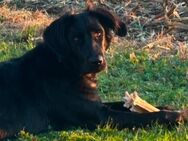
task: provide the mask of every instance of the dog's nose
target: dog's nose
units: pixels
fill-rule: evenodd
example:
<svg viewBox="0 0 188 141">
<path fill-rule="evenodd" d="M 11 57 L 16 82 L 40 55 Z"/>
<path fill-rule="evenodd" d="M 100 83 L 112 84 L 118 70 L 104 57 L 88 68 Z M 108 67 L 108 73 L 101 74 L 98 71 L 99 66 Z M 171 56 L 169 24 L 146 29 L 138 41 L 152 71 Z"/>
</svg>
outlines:
<svg viewBox="0 0 188 141">
<path fill-rule="evenodd" d="M 103 58 L 100 54 L 99 56 L 89 58 L 89 62 L 94 65 L 101 65 L 103 62 Z"/>
</svg>

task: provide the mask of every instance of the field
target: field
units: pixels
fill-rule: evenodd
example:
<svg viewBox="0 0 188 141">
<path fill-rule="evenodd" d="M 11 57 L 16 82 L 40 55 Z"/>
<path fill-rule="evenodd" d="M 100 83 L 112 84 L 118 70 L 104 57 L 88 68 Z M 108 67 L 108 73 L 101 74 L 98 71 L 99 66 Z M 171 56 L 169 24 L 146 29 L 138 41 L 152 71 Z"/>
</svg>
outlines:
<svg viewBox="0 0 188 141">
<path fill-rule="evenodd" d="M 99 91 L 100 95 L 104 101 L 120 101 L 124 95 L 125 91 L 132 92 L 137 91 L 142 98 L 154 105 L 169 105 L 179 109 L 188 107 L 188 35 L 185 27 L 184 32 L 181 32 L 181 36 L 186 36 L 180 42 L 179 35 L 179 29 L 164 35 L 159 29 L 161 27 L 150 27 L 151 31 L 154 31 L 154 34 L 148 30 L 143 29 L 140 25 L 130 20 L 129 23 L 130 33 L 127 38 L 115 38 L 111 48 L 107 51 L 108 67 L 106 71 L 99 74 Z M 34 48 L 36 43 L 41 40 L 41 35 L 43 30 L 57 15 L 48 14 L 43 11 L 31 11 L 20 6 L 20 3 L 17 3 L 19 8 L 10 8 L 10 6 L 2 4 L 0 7 L 0 61 L 3 61 L 20 56 L 25 53 L 25 52 Z M 169 129 L 156 123 L 151 128 L 127 129 L 119 131 L 110 127 L 110 124 L 105 127 L 99 127 L 94 131 L 92 131 L 77 129 L 69 131 L 63 131 L 46 133 L 37 135 L 33 135 L 24 130 L 20 132 L 20 136 L 15 140 L 22 141 L 85 141 L 184 141 L 188 140 L 188 124 L 180 125 Z M 139 32 L 141 32 L 140 36 L 133 36 Z M 164 25 L 165 23 L 161 21 L 160 25 Z M 175 32 L 175 36 L 171 35 Z"/>
</svg>

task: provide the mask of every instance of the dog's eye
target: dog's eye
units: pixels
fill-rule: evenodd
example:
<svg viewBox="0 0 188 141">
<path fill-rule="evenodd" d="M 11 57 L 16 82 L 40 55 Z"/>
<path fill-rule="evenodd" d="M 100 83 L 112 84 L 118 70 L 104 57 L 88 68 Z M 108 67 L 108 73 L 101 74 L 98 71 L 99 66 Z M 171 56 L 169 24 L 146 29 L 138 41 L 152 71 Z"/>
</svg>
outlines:
<svg viewBox="0 0 188 141">
<path fill-rule="evenodd" d="M 100 32 L 95 32 L 94 35 L 96 39 L 101 39 L 102 35 L 102 33 Z"/>
<path fill-rule="evenodd" d="M 76 36 L 73 38 L 74 42 L 79 42 L 80 38 L 77 36 Z"/>
</svg>

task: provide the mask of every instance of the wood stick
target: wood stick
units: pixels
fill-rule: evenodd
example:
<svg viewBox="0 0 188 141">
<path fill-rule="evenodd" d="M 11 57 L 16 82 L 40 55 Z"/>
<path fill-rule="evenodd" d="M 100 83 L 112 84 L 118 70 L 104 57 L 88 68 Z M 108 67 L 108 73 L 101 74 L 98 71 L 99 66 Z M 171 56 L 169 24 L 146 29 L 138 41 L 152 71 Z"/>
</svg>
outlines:
<svg viewBox="0 0 188 141">
<path fill-rule="evenodd" d="M 124 99 L 125 101 L 124 107 L 129 108 L 131 111 L 141 113 L 152 112 L 156 112 L 160 111 L 159 109 L 153 106 L 144 100 L 139 97 L 137 92 L 134 92 L 130 94 L 127 92 L 126 91 Z"/>
</svg>

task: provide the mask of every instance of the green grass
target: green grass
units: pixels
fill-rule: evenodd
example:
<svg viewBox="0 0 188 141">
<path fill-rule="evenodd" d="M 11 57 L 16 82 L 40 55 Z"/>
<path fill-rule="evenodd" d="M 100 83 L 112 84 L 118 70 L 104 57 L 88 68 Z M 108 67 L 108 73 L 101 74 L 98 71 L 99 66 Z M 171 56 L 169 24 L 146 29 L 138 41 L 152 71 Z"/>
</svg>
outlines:
<svg viewBox="0 0 188 141">
<path fill-rule="evenodd" d="M 188 134 L 185 133 L 188 132 L 187 128 L 183 126 L 175 128 L 170 131 L 165 128 L 165 127 L 160 126 L 156 126 L 149 129 L 145 129 L 129 130 L 127 129 L 119 131 L 115 129 L 107 128 L 109 127 L 105 128 L 101 129 L 102 128 L 97 129 L 93 132 L 88 131 L 84 130 L 64 131 L 58 132 L 51 132 L 47 134 L 43 134 L 38 136 L 34 136 L 30 134 L 23 132 L 18 140 L 19 141 L 31 141 L 35 140 L 44 141 L 42 140 L 49 141 L 98 141 L 184 141 L 188 140 Z"/>
<path fill-rule="evenodd" d="M 104 101 L 113 101 L 122 100 L 125 91 L 134 92 L 132 91 L 137 91 L 143 99 L 144 99 L 155 105 L 171 105 L 177 108 L 181 108 L 188 107 L 188 60 L 181 60 L 176 56 L 170 56 L 162 57 L 157 60 L 150 58 L 147 52 L 141 50 L 137 50 L 132 47 L 123 47 L 124 45 L 118 48 L 114 44 L 107 53 L 109 65 L 107 72 L 103 72 L 99 74 L 99 92 Z M 181 125 L 170 130 L 163 126 L 155 125 L 151 128 L 139 129 L 134 129 L 130 130 L 126 129 L 119 131 L 115 129 L 108 127 L 103 128 L 99 128 L 94 131 L 89 131 L 80 129 L 68 131 L 53 132 L 37 135 L 33 135 L 23 131 L 21 131 L 19 136 L 18 141 L 53 141 L 122 141 L 183 141 L 188 140 L 188 125 Z M 23 36 L 25 37 L 25 35 L 19 34 L 12 36 L 11 32 L 7 37 L 0 35 L 0 61 L 4 61 L 21 55 L 35 46 L 31 40 L 22 40 Z M 136 60 L 130 59 L 129 54 L 135 52 L 136 56 Z M 35 35 L 33 30 L 27 32 L 27 35 Z"/>
<path fill-rule="evenodd" d="M 108 73 L 103 73 L 100 77 L 100 86 L 101 96 L 110 101 L 115 99 L 120 100 L 123 96 L 125 91 L 131 92 L 136 91 L 145 99 L 156 105 L 171 105 L 179 108 L 188 106 L 188 80 L 187 76 L 188 66 L 188 60 L 179 60 L 178 56 L 162 57 L 157 60 L 152 60 L 146 52 L 132 49 L 125 48 L 121 48 L 117 49 L 112 58 L 109 59 L 109 64 Z M 137 57 L 137 61 L 131 60 L 128 55 L 134 51 Z"/>
</svg>

